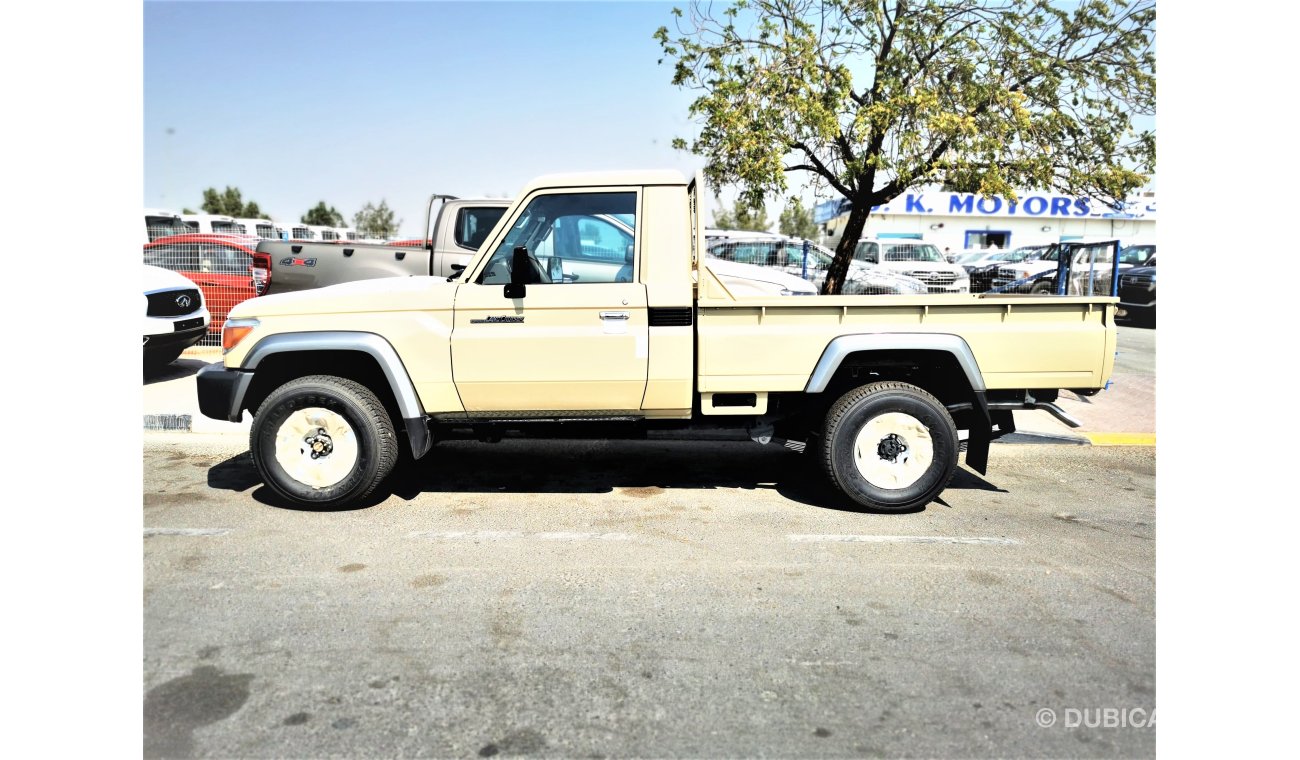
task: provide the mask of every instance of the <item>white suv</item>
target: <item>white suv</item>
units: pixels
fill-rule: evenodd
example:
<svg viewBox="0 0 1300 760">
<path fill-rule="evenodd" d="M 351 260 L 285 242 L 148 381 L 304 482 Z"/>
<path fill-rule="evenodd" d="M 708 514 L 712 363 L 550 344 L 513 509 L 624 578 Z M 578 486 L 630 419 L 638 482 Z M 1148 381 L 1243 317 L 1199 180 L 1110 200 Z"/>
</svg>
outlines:
<svg viewBox="0 0 1300 760">
<path fill-rule="evenodd" d="M 855 260 L 892 272 L 914 278 L 924 283 L 929 293 L 970 293 L 969 275 L 962 266 L 948 262 L 936 245 L 913 239 L 863 239 L 858 242 L 854 255 Z"/>
<path fill-rule="evenodd" d="M 144 365 L 158 367 L 171 363 L 187 348 L 201 340 L 207 333 L 211 317 L 203 301 L 202 293 L 194 282 L 178 273 L 155 266 L 144 265 L 143 297 L 144 301 L 143 338 Z"/>
</svg>

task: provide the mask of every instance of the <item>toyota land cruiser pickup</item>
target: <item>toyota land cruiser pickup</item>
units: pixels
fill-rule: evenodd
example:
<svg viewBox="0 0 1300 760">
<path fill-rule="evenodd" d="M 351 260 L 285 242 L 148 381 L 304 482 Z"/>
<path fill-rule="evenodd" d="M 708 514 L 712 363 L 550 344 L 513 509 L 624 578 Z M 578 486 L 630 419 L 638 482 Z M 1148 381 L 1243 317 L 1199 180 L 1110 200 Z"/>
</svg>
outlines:
<svg viewBox="0 0 1300 760">
<path fill-rule="evenodd" d="M 671 171 L 545 176 L 526 186 L 455 281 L 433 276 L 376 279 L 246 301 L 233 309 L 223 331 L 224 363 L 203 368 L 196 383 L 202 413 L 233 422 L 252 412 L 250 452 L 264 483 L 289 501 L 325 508 L 356 502 L 373 492 L 394 468 L 400 452 L 418 461 L 441 439 L 464 438 L 494 441 L 509 433 L 547 437 L 716 437 L 721 430 L 765 444 L 803 444 L 833 486 L 861 507 L 885 511 L 911 510 L 938 496 L 954 474 L 964 430 L 967 466 L 984 473 L 991 440 L 1014 429 L 1012 410 L 1040 409 L 1073 423 L 1053 402 L 1062 387 L 1091 395 L 1104 387 L 1114 367 L 1115 297 L 947 294 L 862 296 L 746 297 L 733 294 L 704 261 L 703 185 Z M 634 231 L 630 246 L 598 221 L 610 216 Z"/>
</svg>

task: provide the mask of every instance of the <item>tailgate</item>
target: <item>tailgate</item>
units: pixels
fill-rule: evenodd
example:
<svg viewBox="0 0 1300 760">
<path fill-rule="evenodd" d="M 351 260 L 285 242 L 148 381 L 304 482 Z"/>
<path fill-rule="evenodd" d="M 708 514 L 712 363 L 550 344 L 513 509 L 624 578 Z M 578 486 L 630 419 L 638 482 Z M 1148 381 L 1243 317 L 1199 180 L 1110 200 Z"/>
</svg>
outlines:
<svg viewBox="0 0 1300 760">
<path fill-rule="evenodd" d="M 368 279 L 429 274 L 429 252 L 423 248 L 354 243 L 329 243 L 262 241 L 257 246 L 257 252 L 268 254 L 271 268 L 268 295 L 318 288 L 346 282 Z"/>
</svg>

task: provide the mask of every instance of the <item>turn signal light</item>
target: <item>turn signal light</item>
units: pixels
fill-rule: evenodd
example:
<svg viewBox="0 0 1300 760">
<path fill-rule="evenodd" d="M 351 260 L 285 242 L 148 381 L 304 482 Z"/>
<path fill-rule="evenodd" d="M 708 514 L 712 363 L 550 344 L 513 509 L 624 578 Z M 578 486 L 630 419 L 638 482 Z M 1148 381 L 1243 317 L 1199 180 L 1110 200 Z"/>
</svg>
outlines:
<svg viewBox="0 0 1300 760">
<path fill-rule="evenodd" d="M 223 355 L 231 351 L 252 331 L 259 325 L 258 320 L 247 319 L 243 320 L 228 320 L 224 323 L 222 331 L 222 339 Z"/>
</svg>

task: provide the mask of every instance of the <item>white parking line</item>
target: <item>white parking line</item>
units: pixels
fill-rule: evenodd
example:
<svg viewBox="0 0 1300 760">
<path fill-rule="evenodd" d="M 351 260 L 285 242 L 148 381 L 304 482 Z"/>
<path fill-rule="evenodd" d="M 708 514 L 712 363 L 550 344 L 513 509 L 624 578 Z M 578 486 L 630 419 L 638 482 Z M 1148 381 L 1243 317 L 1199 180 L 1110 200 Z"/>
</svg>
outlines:
<svg viewBox="0 0 1300 760">
<path fill-rule="evenodd" d="M 611 541 L 632 540 L 633 536 L 625 533 L 603 532 L 577 532 L 567 531 L 528 533 L 520 531 L 414 531 L 407 535 L 412 538 L 424 538 L 446 540 L 505 540 L 528 539 L 559 541 Z"/>
<path fill-rule="evenodd" d="M 212 536 L 223 535 L 231 532 L 231 529 L 225 528 L 153 528 L 147 527 L 142 530 L 145 537 L 165 535 L 176 536 Z"/>
<path fill-rule="evenodd" d="M 788 534 L 786 538 L 790 541 L 800 543 L 920 543 L 1009 545 L 1020 544 L 1018 540 L 1001 537 L 926 536 L 865 535 Z"/>
</svg>

